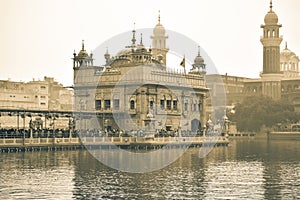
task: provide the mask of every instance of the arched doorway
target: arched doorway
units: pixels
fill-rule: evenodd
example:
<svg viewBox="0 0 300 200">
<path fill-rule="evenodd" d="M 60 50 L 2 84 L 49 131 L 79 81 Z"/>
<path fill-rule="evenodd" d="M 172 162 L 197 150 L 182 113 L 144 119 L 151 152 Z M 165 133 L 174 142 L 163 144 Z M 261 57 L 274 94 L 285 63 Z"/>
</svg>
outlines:
<svg viewBox="0 0 300 200">
<path fill-rule="evenodd" d="M 193 119 L 191 122 L 191 130 L 194 132 L 198 130 L 201 130 L 201 122 L 197 119 Z"/>
</svg>

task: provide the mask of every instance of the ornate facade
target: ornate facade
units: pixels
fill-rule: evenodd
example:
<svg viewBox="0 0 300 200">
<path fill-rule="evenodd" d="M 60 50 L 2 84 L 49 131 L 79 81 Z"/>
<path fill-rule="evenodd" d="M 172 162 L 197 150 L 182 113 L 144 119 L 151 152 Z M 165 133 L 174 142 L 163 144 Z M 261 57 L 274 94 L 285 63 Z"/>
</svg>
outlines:
<svg viewBox="0 0 300 200">
<path fill-rule="evenodd" d="M 152 48 L 145 47 L 142 40 L 142 36 L 138 45 L 136 41 L 136 30 L 132 31 L 132 36 L 131 45 L 120 51 L 113 58 L 107 51 L 104 56 L 106 61 L 105 65 L 101 66 L 93 66 L 93 55 L 88 55 L 84 48 L 84 44 L 78 55 L 75 52 L 73 57 L 75 104 L 75 111 L 77 119 L 77 129 L 102 129 L 108 131 L 113 129 L 124 130 L 143 130 L 147 133 L 155 132 L 161 129 L 168 131 L 184 130 L 187 131 L 195 131 L 201 128 L 207 122 L 205 100 L 209 90 L 206 86 L 204 77 L 206 69 L 204 61 L 199 52 L 195 59 L 192 70 L 188 73 L 180 73 L 167 71 L 166 66 L 167 61 L 166 56 L 168 49 L 166 43 L 168 37 L 159 17 L 158 23 L 153 30 L 152 41 Z"/>
</svg>

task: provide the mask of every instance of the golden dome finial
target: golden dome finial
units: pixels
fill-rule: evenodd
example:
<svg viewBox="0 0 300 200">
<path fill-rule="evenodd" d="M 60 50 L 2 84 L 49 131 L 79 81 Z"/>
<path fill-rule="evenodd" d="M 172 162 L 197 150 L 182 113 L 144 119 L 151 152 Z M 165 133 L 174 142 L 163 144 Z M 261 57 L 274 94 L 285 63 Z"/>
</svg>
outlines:
<svg viewBox="0 0 300 200">
<path fill-rule="evenodd" d="M 159 12 L 158 19 L 158 24 L 160 24 L 160 10 L 157 12 Z"/>
<path fill-rule="evenodd" d="M 134 48 L 136 40 L 135 35 L 136 32 L 135 27 L 135 21 L 134 24 L 134 29 L 132 31 L 133 35 L 132 38 L 131 42 L 132 40 L 132 45 Z"/>
<path fill-rule="evenodd" d="M 140 36 L 141 34 L 140 45 L 143 45 L 142 38 L 142 33 L 141 32 Z"/>
<path fill-rule="evenodd" d="M 82 40 L 82 50 L 84 50 L 84 40 Z"/>
<path fill-rule="evenodd" d="M 272 12 L 272 6 L 273 8 L 272 4 L 272 0 L 270 0 L 270 12 Z"/>
</svg>

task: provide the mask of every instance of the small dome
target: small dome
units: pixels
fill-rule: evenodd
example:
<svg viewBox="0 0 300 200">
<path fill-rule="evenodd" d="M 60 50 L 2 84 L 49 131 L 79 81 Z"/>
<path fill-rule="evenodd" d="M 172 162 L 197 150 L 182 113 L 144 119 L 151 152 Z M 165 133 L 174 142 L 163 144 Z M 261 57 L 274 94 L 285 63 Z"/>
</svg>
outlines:
<svg viewBox="0 0 300 200">
<path fill-rule="evenodd" d="M 276 13 L 272 11 L 269 11 L 266 15 L 264 19 L 265 24 L 277 24 L 278 22 L 278 17 Z"/>
<path fill-rule="evenodd" d="M 289 49 L 288 50 L 287 43 L 286 41 L 285 46 L 285 50 L 284 48 L 280 54 L 281 56 L 288 57 L 292 57 L 297 55 Z"/>
<path fill-rule="evenodd" d="M 199 63 L 203 63 L 204 61 L 203 57 L 199 55 L 198 54 L 194 60 L 194 61 L 195 64 Z"/>
<path fill-rule="evenodd" d="M 87 54 L 86 50 L 82 49 L 78 54 L 78 57 L 88 57 L 88 52 Z"/>
<path fill-rule="evenodd" d="M 290 50 L 286 48 L 281 52 L 281 56 L 290 57 L 296 56 L 296 54 Z"/>
<path fill-rule="evenodd" d="M 164 36 L 165 34 L 165 29 L 162 24 L 158 23 L 153 30 L 153 34 L 156 35 L 160 35 Z"/>
<path fill-rule="evenodd" d="M 82 48 L 80 52 L 78 53 L 78 57 L 88 57 L 89 56 L 84 47 L 84 40 L 82 40 Z"/>
<path fill-rule="evenodd" d="M 291 50 L 287 49 L 284 49 L 281 53 L 281 54 L 286 55 L 294 54 Z"/>
</svg>

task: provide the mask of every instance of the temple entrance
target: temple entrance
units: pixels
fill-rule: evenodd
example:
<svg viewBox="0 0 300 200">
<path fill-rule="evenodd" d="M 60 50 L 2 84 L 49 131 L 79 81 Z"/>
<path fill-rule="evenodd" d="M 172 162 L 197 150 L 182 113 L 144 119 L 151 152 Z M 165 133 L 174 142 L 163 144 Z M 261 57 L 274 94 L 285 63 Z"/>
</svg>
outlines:
<svg viewBox="0 0 300 200">
<path fill-rule="evenodd" d="M 193 132 L 197 132 L 196 131 L 201 129 L 201 122 L 197 119 L 193 119 L 191 122 L 191 129 Z"/>
</svg>

